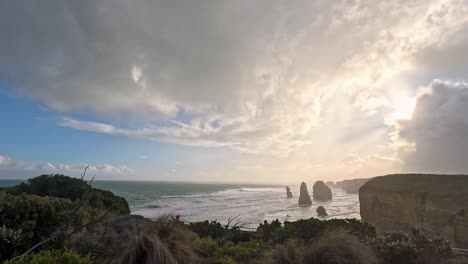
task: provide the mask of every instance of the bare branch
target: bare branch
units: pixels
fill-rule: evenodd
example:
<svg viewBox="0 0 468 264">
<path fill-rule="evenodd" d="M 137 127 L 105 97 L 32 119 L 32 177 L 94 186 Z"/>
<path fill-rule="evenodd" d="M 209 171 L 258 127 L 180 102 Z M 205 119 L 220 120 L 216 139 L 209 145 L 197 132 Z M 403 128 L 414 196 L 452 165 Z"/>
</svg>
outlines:
<svg viewBox="0 0 468 264">
<path fill-rule="evenodd" d="M 80 180 L 83 181 L 84 177 L 85 179 L 86 173 L 87 171 L 90 166 L 91 165 L 87 165 L 84 170 L 82 174 L 81 175 Z"/>
</svg>

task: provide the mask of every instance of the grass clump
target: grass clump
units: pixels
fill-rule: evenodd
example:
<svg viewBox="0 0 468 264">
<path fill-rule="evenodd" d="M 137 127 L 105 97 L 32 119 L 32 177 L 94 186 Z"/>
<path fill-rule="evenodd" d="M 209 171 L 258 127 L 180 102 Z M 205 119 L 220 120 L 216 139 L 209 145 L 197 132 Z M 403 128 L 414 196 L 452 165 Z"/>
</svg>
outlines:
<svg viewBox="0 0 468 264">
<path fill-rule="evenodd" d="M 304 263 L 325 264 L 378 264 L 378 259 L 371 247 L 362 242 L 359 238 L 345 230 L 339 229 L 326 232 L 319 238 L 306 247 L 304 255 Z"/>
<path fill-rule="evenodd" d="M 147 222 L 134 236 L 130 236 L 128 241 L 120 248 L 115 249 L 122 253 L 108 263 L 143 264 L 163 263 L 171 264 L 196 263 L 197 258 L 192 249 L 194 237 L 185 227 L 175 223 L 155 222 Z"/>
</svg>

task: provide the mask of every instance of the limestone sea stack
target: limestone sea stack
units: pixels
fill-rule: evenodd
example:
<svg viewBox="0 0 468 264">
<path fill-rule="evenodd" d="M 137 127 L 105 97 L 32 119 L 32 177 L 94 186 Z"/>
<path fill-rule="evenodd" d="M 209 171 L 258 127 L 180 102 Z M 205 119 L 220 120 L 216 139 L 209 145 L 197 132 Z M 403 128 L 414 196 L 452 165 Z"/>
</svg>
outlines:
<svg viewBox="0 0 468 264">
<path fill-rule="evenodd" d="M 287 196 L 288 198 L 292 198 L 293 196 L 291 192 L 289 187 L 287 186 L 286 185 L 286 190 Z"/>
<path fill-rule="evenodd" d="M 332 192 L 330 188 L 322 181 L 316 181 L 313 187 L 313 196 L 314 200 L 327 201 L 331 200 L 332 198 Z"/>
<path fill-rule="evenodd" d="M 312 205 L 312 201 L 309 194 L 307 189 L 307 185 L 303 182 L 302 181 L 300 188 L 300 193 L 299 200 L 298 204 L 301 205 Z"/>
<path fill-rule="evenodd" d="M 328 215 L 325 208 L 323 206 L 319 206 L 316 210 L 316 211 L 318 215 L 319 216 L 324 217 Z"/>
<path fill-rule="evenodd" d="M 454 247 L 468 248 L 468 200 L 468 175 L 441 175 L 419 174 L 397 174 L 378 177 L 371 179 L 361 187 L 359 192 L 360 212 L 363 221 L 375 226 L 378 233 L 401 231 L 408 232 L 413 228 L 421 228 L 431 232 L 440 234 L 452 242 Z"/>
</svg>

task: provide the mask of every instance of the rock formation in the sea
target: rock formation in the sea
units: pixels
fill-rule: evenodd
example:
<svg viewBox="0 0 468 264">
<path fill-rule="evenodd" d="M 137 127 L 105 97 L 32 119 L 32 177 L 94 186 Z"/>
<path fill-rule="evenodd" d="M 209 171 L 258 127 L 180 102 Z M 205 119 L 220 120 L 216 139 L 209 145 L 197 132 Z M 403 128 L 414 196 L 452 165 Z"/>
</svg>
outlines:
<svg viewBox="0 0 468 264">
<path fill-rule="evenodd" d="M 359 189 L 371 178 L 359 178 L 357 179 L 345 180 L 336 182 L 335 185 L 336 188 L 339 188 L 345 191 L 346 193 L 351 194 L 357 194 L 359 193 Z"/>
<path fill-rule="evenodd" d="M 408 231 L 415 227 L 425 229 L 432 232 L 439 233 L 452 242 L 455 247 L 468 248 L 468 215 L 464 212 L 468 212 L 468 175 L 438 175 L 416 174 L 385 175 L 372 179 L 362 186 L 359 193 L 361 219 L 376 227 L 377 232 Z"/>
<path fill-rule="evenodd" d="M 287 196 L 288 198 L 292 198 L 293 196 L 291 192 L 289 187 L 287 186 L 286 185 L 286 190 Z"/>
<path fill-rule="evenodd" d="M 313 196 L 314 200 L 327 201 L 332 199 L 332 192 L 328 186 L 322 181 L 317 181 L 313 186 Z"/>
<path fill-rule="evenodd" d="M 312 205 L 312 201 L 309 194 L 307 189 L 307 185 L 303 182 L 302 181 L 300 188 L 300 193 L 299 200 L 298 204 L 303 205 Z"/>
<path fill-rule="evenodd" d="M 328 215 L 325 208 L 323 206 L 319 206 L 316 210 L 316 211 L 318 215 L 319 216 L 324 217 Z"/>
<path fill-rule="evenodd" d="M 326 184 L 329 188 L 334 188 L 335 187 L 335 183 L 332 181 L 327 181 Z"/>
</svg>

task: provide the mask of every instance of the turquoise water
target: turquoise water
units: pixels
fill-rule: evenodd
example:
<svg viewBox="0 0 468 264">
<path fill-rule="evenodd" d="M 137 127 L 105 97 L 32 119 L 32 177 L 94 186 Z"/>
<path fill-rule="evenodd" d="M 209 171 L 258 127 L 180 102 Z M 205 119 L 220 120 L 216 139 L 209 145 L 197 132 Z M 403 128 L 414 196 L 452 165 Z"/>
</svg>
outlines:
<svg viewBox="0 0 468 264">
<path fill-rule="evenodd" d="M 273 185 L 232 184 L 202 183 L 172 182 L 133 181 L 96 181 L 92 184 L 95 188 L 99 188 L 108 190 L 127 199 L 129 205 L 135 208 L 154 205 L 155 201 L 162 198 L 180 197 L 212 193 L 233 189 L 238 189 L 246 187 L 257 188 L 278 187 Z"/>
</svg>

